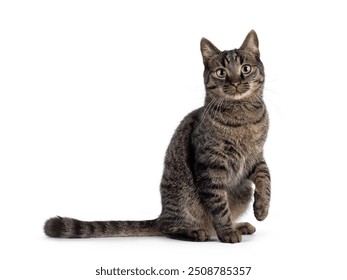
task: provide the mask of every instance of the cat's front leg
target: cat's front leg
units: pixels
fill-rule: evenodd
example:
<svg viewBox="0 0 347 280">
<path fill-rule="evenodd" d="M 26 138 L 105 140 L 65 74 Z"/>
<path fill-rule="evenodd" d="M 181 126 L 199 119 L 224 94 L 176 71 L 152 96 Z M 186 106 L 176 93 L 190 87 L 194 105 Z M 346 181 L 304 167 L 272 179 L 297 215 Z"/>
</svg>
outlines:
<svg viewBox="0 0 347 280">
<path fill-rule="evenodd" d="M 257 163 L 254 168 L 250 178 L 255 185 L 254 198 L 254 205 L 253 203 L 254 214 L 257 220 L 262 221 L 267 217 L 269 209 L 270 204 L 271 190 L 271 183 L 269 170 L 266 163 L 264 159 L 263 159 Z"/>
<path fill-rule="evenodd" d="M 223 164 L 219 164 L 215 162 L 212 164 L 198 162 L 196 166 L 196 173 L 198 192 L 201 199 L 205 207 L 210 213 L 213 219 L 213 225 L 216 231 L 218 237 L 221 242 L 230 243 L 236 243 L 242 241 L 242 232 L 232 223 L 232 216 L 229 204 L 227 190 L 227 177 L 230 176 L 229 171 Z"/>
</svg>

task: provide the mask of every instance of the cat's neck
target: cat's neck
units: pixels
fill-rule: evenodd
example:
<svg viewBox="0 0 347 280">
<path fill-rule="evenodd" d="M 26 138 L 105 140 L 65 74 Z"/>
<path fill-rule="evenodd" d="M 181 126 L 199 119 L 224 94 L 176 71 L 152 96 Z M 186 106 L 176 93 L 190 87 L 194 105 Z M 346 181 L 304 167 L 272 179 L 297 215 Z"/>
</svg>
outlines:
<svg viewBox="0 0 347 280">
<path fill-rule="evenodd" d="M 220 100 L 210 100 L 209 101 L 207 97 L 205 101 L 204 111 L 208 114 L 210 119 L 219 123 L 229 126 L 241 126 L 246 124 L 255 123 L 262 119 L 266 113 L 266 108 L 262 98 L 260 97 L 255 98 L 253 95 L 251 98 L 247 98 L 239 100 L 226 99 Z"/>
</svg>

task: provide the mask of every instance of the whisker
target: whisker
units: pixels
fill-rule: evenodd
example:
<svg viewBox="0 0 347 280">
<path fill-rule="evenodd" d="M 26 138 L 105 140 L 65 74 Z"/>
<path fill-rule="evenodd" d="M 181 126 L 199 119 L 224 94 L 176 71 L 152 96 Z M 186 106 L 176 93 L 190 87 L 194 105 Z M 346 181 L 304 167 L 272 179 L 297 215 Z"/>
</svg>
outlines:
<svg viewBox="0 0 347 280">
<path fill-rule="evenodd" d="M 269 92 L 272 94 L 281 95 L 282 95 L 280 92 L 273 90 L 267 87 L 264 87 L 264 91 Z"/>
<path fill-rule="evenodd" d="M 198 127 L 200 126 L 205 119 L 207 117 L 208 113 L 213 106 L 215 105 L 216 101 L 215 99 L 212 99 L 209 103 L 205 108 L 200 120 L 200 121 L 197 126 Z"/>
<path fill-rule="evenodd" d="M 270 108 L 268 109 L 273 108 L 274 110 L 277 114 L 277 115 L 283 119 L 284 119 L 284 114 L 283 110 L 281 110 L 280 106 L 277 106 L 279 105 L 275 103 L 273 99 L 269 98 L 269 96 L 265 95 L 264 94 L 264 99 L 268 105 L 270 104 L 272 105 L 268 106 Z"/>
<path fill-rule="evenodd" d="M 224 100 L 226 99 L 222 98 L 219 103 L 217 108 L 217 112 L 218 112 L 222 113 L 222 109 L 223 107 L 222 106 L 224 102 Z"/>
</svg>

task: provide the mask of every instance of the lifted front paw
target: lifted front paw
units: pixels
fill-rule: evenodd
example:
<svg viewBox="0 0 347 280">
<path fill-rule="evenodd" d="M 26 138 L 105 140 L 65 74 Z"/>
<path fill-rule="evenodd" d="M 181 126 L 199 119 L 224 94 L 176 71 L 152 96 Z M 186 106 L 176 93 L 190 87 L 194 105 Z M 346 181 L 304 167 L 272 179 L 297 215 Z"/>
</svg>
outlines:
<svg viewBox="0 0 347 280">
<path fill-rule="evenodd" d="M 236 230 L 231 230 L 227 231 L 217 232 L 217 235 L 220 241 L 224 243 L 236 243 L 241 242 L 242 238 L 242 235 L 240 231 Z"/>
<path fill-rule="evenodd" d="M 258 221 L 262 221 L 267 217 L 269 209 L 269 203 L 264 202 L 260 200 L 255 200 L 254 205 L 253 203 L 254 214 L 256 218 Z"/>
</svg>

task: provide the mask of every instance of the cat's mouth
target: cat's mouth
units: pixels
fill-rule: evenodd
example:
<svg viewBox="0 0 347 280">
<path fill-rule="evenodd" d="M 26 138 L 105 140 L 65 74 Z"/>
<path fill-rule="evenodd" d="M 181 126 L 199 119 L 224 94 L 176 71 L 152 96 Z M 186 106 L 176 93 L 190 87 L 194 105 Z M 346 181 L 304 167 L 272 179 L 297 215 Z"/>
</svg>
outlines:
<svg viewBox="0 0 347 280">
<path fill-rule="evenodd" d="M 253 91 L 250 87 L 251 86 L 242 86 L 234 87 L 228 86 L 230 87 L 223 87 L 223 94 L 228 98 L 235 100 L 239 100 L 247 97 L 251 95 Z"/>
<path fill-rule="evenodd" d="M 231 85 L 225 86 L 223 87 L 223 91 L 226 95 L 233 96 L 241 96 L 248 92 L 250 88 L 249 84 L 239 84 L 237 85 Z"/>
</svg>

